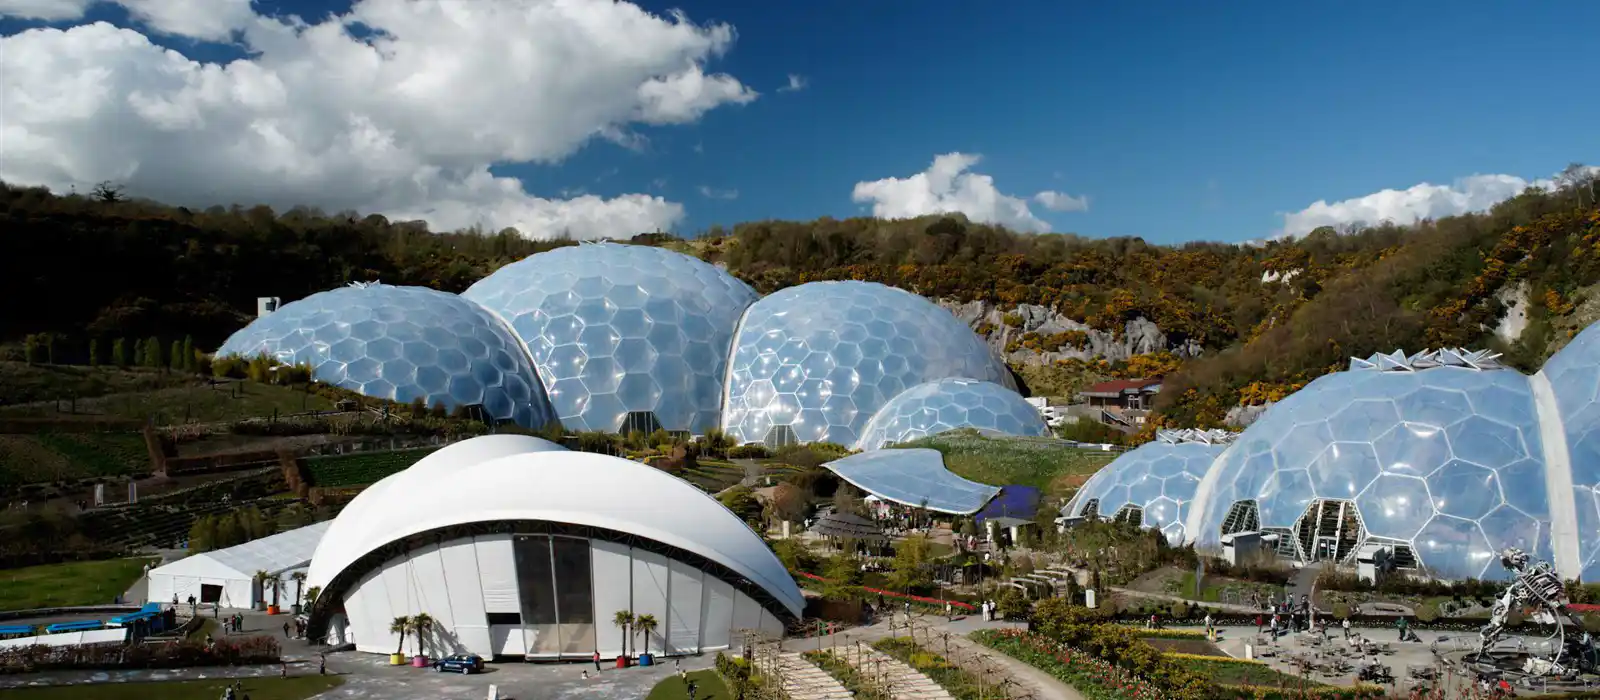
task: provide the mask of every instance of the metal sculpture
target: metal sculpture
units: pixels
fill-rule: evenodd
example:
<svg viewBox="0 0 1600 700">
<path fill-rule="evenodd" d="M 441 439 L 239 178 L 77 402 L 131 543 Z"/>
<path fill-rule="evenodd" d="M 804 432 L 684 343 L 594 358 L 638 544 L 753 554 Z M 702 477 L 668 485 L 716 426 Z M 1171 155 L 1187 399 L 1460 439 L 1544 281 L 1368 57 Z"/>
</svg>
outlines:
<svg viewBox="0 0 1600 700">
<path fill-rule="evenodd" d="M 1495 602 L 1489 623 L 1480 630 L 1480 643 L 1476 653 L 1468 655 L 1467 662 L 1480 668 L 1491 667 L 1501 672 L 1548 678 L 1573 678 L 1580 673 L 1594 673 L 1600 669 L 1600 653 L 1593 638 L 1571 614 L 1563 582 L 1548 562 L 1531 560 L 1527 553 L 1518 548 L 1507 548 L 1500 553 L 1501 565 L 1514 575 L 1510 583 Z M 1505 637 L 1505 630 L 1512 612 L 1533 608 L 1529 620 L 1553 629 L 1541 654 L 1519 644 L 1516 652 L 1496 651 L 1496 647 Z M 1568 634 L 1569 623 L 1574 629 L 1574 634 Z"/>
</svg>

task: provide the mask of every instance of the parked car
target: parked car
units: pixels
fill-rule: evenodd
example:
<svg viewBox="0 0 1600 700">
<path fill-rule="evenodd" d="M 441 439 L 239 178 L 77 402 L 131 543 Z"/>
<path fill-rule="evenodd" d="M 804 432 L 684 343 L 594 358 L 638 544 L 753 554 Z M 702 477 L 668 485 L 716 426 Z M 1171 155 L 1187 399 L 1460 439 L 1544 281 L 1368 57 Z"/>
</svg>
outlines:
<svg viewBox="0 0 1600 700">
<path fill-rule="evenodd" d="M 436 670 L 440 672 L 450 671 L 464 674 L 479 673 L 484 670 L 484 662 L 481 656 L 473 654 L 455 654 L 436 661 L 433 665 Z"/>
</svg>

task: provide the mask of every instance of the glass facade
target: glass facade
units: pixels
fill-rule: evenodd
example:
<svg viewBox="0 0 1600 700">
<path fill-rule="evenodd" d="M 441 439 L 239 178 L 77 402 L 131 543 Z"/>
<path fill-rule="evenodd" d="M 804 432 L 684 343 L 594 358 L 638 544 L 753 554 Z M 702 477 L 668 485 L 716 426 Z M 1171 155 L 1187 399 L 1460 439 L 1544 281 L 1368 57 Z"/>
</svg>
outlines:
<svg viewBox="0 0 1600 700">
<path fill-rule="evenodd" d="M 1577 511 L 1577 526 L 1580 563 L 1584 581 L 1600 580 L 1600 325 L 1594 325 L 1581 333 L 1547 361 L 1541 373 L 1548 381 L 1561 419 L 1568 452 Z"/>
<path fill-rule="evenodd" d="M 1228 521 L 1238 502 L 1255 501 L 1260 528 L 1292 535 L 1283 542 L 1302 559 L 1318 558 L 1323 530 L 1362 542 L 1375 540 L 1409 548 L 1421 565 L 1438 577 L 1459 578 L 1504 576 L 1496 555 L 1503 547 L 1519 547 L 1539 559 L 1551 560 L 1548 497 L 1539 424 L 1529 379 L 1514 370 L 1440 366 L 1400 371 L 1357 369 L 1323 376 L 1271 408 L 1246 430 L 1217 462 L 1214 486 L 1198 506 L 1198 532 L 1189 533 L 1203 545 L 1217 545 Z"/>
<path fill-rule="evenodd" d="M 512 540 L 521 609 L 521 624 L 528 655 L 588 657 L 595 649 L 595 622 L 589 539 L 540 535 L 519 535 Z"/>
<path fill-rule="evenodd" d="M 919 384 L 953 377 L 993 382 L 1014 390 L 1016 386 L 1007 368 L 968 326 L 928 299 L 903 290 L 869 282 L 829 281 L 808 283 L 778 291 L 749 306 L 741 320 L 729 363 L 722 428 L 738 442 L 763 442 L 775 431 L 790 431 L 798 442 L 828 441 L 848 446 L 858 444 L 867 421 L 894 397 Z"/>
<path fill-rule="evenodd" d="M 1018 436 L 1046 436 L 1049 430 L 1039 412 L 1018 393 L 994 383 L 968 379 L 952 378 L 917 385 L 894 397 L 874 415 L 864 428 L 856 449 L 875 450 L 887 445 L 905 442 L 955 429 L 967 428 Z"/>
<path fill-rule="evenodd" d="M 1169 443 L 1150 442 L 1124 454 L 1102 469 L 1083 486 L 1063 510 L 1063 514 L 1070 517 L 1087 516 L 1086 510 L 1092 501 L 1096 516 L 1112 517 L 1127 507 L 1140 509 L 1142 526 L 1161 530 L 1174 545 L 1185 543 L 1188 534 L 1185 527 L 1189 507 L 1203 478 L 1226 446 L 1196 442 Z"/>
<path fill-rule="evenodd" d="M 621 244 L 583 244 L 540 253 L 504 267 L 473 285 L 461 295 L 499 314 L 525 344 L 561 423 L 570 430 L 617 432 L 633 413 L 634 424 L 650 424 L 646 412 L 664 429 L 703 432 L 718 425 L 728 350 L 739 316 L 758 296 L 752 289 L 719 268 L 692 257 L 661 248 Z"/>
<path fill-rule="evenodd" d="M 425 288 L 370 284 L 334 289 L 294 301 L 236 331 L 217 351 L 217 356 L 253 357 L 264 354 L 287 363 L 311 365 L 316 379 L 374 397 L 407 403 L 416 399 L 447 407 L 480 405 L 489 416 L 532 428 L 543 427 L 554 418 L 545 393 L 520 342 L 490 312 L 458 296 Z"/>
</svg>

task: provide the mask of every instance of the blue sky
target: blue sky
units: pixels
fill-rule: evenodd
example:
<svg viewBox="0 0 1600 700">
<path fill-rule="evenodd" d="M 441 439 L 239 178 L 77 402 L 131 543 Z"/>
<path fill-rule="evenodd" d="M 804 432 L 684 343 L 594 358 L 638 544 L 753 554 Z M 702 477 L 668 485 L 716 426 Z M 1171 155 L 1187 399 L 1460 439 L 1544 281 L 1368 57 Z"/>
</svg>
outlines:
<svg viewBox="0 0 1600 700">
<path fill-rule="evenodd" d="M 1600 25 L 1600 3 L 1348 2 L 1104 3 L 820 2 L 642 2 L 656 14 L 680 7 L 695 24 L 726 22 L 738 33 L 729 50 L 705 64 L 707 72 L 726 72 L 761 95 L 753 101 L 710 108 L 691 123 L 630 127 L 648 143 L 632 148 L 593 139 L 556 164 L 494 161 L 493 174 L 519 178 L 529 192 L 549 199 L 581 192 L 609 198 L 640 192 L 683 204 L 675 228 L 684 233 L 745 220 L 844 217 L 870 211 L 870 205 L 851 200 L 855 183 L 917 174 L 944 153 L 982 154 L 972 171 L 991 176 L 998 191 L 1024 199 L 1044 189 L 1089 198 L 1088 211 L 1054 212 L 1032 201 L 1030 211 L 1056 230 L 1095 236 L 1136 235 L 1163 244 L 1198 239 L 1237 241 L 1268 236 L 1285 224 L 1282 214 L 1427 182 L 1446 187 L 1414 194 L 1426 215 L 1482 206 L 1482 197 L 1445 188 L 1464 177 L 1487 173 L 1531 180 L 1550 176 L 1572 161 L 1597 161 L 1593 125 L 1600 114 L 1600 97 L 1582 80 L 1593 71 L 1593 28 Z M 101 19 L 144 32 L 153 41 L 201 62 L 247 57 L 243 47 L 150 32 L 119 6 L 103 4 L 69 21 L 3 20 L 0 34 L 43 25 L 65 27 Z M 312 22 L 350 11 L 350 2 L 256 1 L 254 10 L 265 15 L 297 14 Z M 780 92 L 792 74 L 804 78 L 804 89 Z M 496 109 L 517 110 L 517 96 L 507 95 Z M 707 197 L 702 188 L 739 194 L 736 198 Z"/>
</svg>

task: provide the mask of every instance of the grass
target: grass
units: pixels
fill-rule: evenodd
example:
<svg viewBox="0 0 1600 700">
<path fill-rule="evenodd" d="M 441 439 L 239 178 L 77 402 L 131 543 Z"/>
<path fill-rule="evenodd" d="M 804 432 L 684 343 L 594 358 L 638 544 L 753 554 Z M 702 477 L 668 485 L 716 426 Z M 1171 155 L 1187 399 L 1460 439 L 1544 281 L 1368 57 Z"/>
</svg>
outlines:
<svg viewBox="0 0 1600 700">
<path fill-rule="evenodd" d="M 951 431 L 895 447 L 926 447 L 936 449 L 943 454 L 947 468 L 964 478 L 991 485 L 1024 485 L 1039 488 L 1048 496 L 1061 496 L 1068 490 L 1075 477 L 1091 474 L 1110 462 L 1118 454 L 1073 448 L 1055 440 L 1035 438 L 991 438 L 978 435 L 975 431 Z"/>
<path fill-rule="evenodd" d="M 674 675 L 659 682 L 649 693 L 646 700 L 731 700 L 732 696 L 719 676 L 712 670 L 701 670 L 687 673 L 688 678 L 695 681 L 697 685 L 695 698 L 688 698 L 686 685 L 683 680 Z"/>
<path fill-rule="evenodd" d="M 342 487 L 368 485 L 375 483 L 383 478 L 408 468 L 438 448 L 425 448 L 380 452 L 374 452 L 312 458 L 306 460 L 306 466 L 315 485 L 321 487 Z"/>
<path fill-rule="evenodd" d="M 150 471 L 149 456 L 143 437 L 135 433 L 41 433 L 29 435 L 0 435 L 0 486 L 6 486 L 99 476 L 145 473 Z"/>
<path fill-rule="evenodd" d="M 160 561 L 152 558 L 134 558 L 76 562 L 27 567 L 0 572 L 0 610 L 21 610 L 60 606 L 77 606 L 111 604 L 116 596 L 123 594 L 142 575 L 144 564 Z"/>
<path fill-rule="evenodd" d="M 1304 683 L 1309 687 L 1315 687 L 1323 684 L 1274 670 L 1265 664 L 1241 662 L 1233 659 L 1211 661 L 1189 658 L 1173 659 L 1187 669 L 1204 676 L 1215 684 L 1235 686 L 1288 686 L 1297 687 Z"/>
<path fill-rule="evenodd" d="M 159 425 L 237 421 L 248 418 L 272 416 L 275 410 L 282 415 L 312 410 L 330 410 L 334 405 L 327 398 L 298 389 L 252 382 L 232 382 L 209 386 L 190 376 L 191 385 L 107 394 L 92 398 L 81 398 L 72 403 L 16 406 L 0 406 L 0 417 L 39 418 L 103 417 L 144 420 L 151 417 Z"/>
<path fill-rule="evenodd" d="M 82 399 L 116 393 L 138 392 L 171 387 L 192 385 L 198 382 L 195 376 L 140 368 L 121 368 L 56 365 L 28 365 L 22 362 L 0 361 L 0 406 L 65 399 L 75 395 Z"/>
<path fill-rule="evenodd" d="M 145 700 L 156 697 L 166 700 L 216 700 L 233 681 L 232 679 L 162 682 L 104 683 L 40 688 L 25 688 L 6 691 L 7 696 L 27 700 Z M 342 685 L 343 678 L 324 675 L 283 678 L 241 678 L 242 695 L 247 694 L 253 700 L 302 700 L 319 695 Z"/>
</svg>

